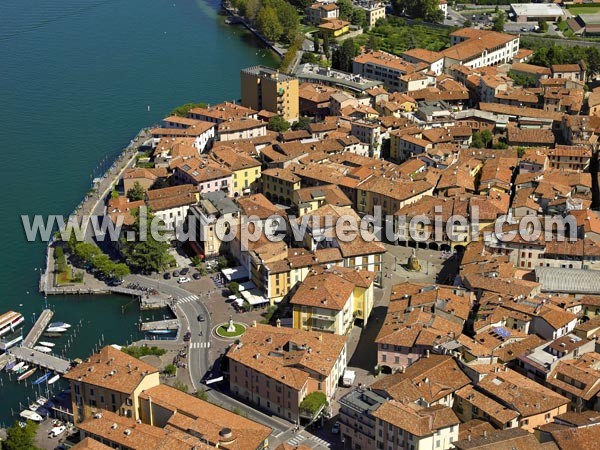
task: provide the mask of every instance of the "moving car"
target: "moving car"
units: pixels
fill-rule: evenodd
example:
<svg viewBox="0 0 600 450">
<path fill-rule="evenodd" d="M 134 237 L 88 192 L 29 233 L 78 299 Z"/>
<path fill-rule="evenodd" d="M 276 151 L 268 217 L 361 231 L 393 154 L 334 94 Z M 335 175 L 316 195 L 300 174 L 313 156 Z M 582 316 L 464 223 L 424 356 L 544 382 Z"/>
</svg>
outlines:
<svg viewBox="0 0 600 450">
<path fill-rule="evenodd" d="M 199 322 L 203 322 L 205 321 L 205 317 L 202 315 L 198 315 L 198 320 Z"/>
<path fill-rule="evenodd" d="M 337 420 L 333 425 L 331 431 L 332 434 L 336 435 L 340 433 L 340 424 Z"/>
</svg>

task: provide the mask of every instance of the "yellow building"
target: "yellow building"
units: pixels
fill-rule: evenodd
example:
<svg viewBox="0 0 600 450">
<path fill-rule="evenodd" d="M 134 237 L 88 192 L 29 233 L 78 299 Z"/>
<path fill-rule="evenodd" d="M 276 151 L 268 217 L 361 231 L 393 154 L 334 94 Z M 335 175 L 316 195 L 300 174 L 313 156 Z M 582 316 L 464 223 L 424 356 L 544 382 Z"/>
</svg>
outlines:
<svg viewBox="0 0 600 450">
<path fill-rule="evenodd" d="M 342 335 L 347 334 L 352 328 L 355 318 L 366 324 L 373 307 L 373 290 L 375 274 L 369 271 L 352 269 L 335 266 L 329 269 L 318 267 L 312 270 L 294 294 L 290 301 L 293 306 L 293 328 L 311 331 L 320 331 Z"/>
<path fill-rule="evenodd" d="M 257 160 L 241 152 L 236 152 L 233 148 L 225 147 L 221 147 L 212 151 L 212 155 L 217 161 L 222 163 L 232 171 L 232 184 L 231 191 L 234 197 L 251 193 L 256 190 L 258 182 L 261 176 L 261 163 Z"/>
<path fill-rule="evenodd" d="M 139 419 L 139 402 L 138 398 L 142 391 L 160 385 L 158 369 L 123 352 L 111 346 L 107 346 L 81 364 L 71 369 L 64 377 L 70 384 L 72 395 L 72 405 L 75 423 L 91 418 L 100 410 L 110 411 L 135 420 Z"/>
<path fill-rule="evenodd" d="M 345 21 L 340 19 L 325 19 L 323 23 L 318 26 L 321 36 L 327 36 L 335 38 L 349 32 L 350 22 Z"/>
<path fill-rule="evenodd" d="M 293 200 L 293 192 L 301 188 L 301 178 L 289 169 L 279 168 L 272 168 L 263 171 L 261 175 L 263 193 L 268 199 L 274 203 L 279 203 L 289 205 L 291 205 Z"/>
<path fill-rule="evenodd" d="M 241 70 L 241 84 L 242 104 L 247 107 L 260 111 L 265 110 L 278 115 L 291 122 L 297 121 L 299 117 L 299 90 L 298 79 L 292 76 L 280 73 L 270 68 L 262 66 L 256 66 Z"/>
</svg>

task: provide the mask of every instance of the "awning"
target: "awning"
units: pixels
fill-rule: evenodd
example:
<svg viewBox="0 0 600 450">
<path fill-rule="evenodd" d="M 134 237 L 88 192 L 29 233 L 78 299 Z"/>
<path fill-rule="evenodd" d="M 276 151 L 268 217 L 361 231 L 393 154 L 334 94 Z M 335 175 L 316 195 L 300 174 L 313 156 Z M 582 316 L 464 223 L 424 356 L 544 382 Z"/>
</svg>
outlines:
<svg viewBox="0 0 600 450">
<path fill-rule="evenodd" d="M 261 295 L 261 291 L 255 289 L 252 290 L 247 290 L 241 292 L 242 297 L 252 306 L 258 305 L 266 303 L 269 303 L 269 300 Z"/>
<path fill-rule="evenodd" d="M 249 275 L 248 270 L 242 266 L 238 266 L 234 268 L 228 268 L 222 269 L 222 273 L 229 282 L 234 281 L 243 281 L 249 279 Z"/>
</svg>

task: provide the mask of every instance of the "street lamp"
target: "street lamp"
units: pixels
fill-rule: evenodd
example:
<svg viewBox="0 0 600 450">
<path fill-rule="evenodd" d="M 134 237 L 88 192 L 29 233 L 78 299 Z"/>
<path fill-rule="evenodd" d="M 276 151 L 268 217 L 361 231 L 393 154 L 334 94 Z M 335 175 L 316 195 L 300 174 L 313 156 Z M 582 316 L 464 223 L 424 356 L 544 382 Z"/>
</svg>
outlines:
<svg viewBox="0 0 600 450">
<path fill-rule="evenodd" d="M 341 438 L 341 442 L 343 445 L 343 450 L 347 449 L 346 448 L 345 443 L 346 442 L 344 437 Z"/>
</svg>

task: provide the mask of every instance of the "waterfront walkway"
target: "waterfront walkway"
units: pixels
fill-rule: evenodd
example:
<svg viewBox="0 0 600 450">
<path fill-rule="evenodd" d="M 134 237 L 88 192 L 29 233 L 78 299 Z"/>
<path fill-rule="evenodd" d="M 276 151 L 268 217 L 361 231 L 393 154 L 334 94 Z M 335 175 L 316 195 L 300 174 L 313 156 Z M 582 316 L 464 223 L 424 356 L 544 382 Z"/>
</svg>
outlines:
<svg viewBox="0 0 600 450">
<path fill-rule="evenodd" d="M 166 320 L 156 321 L 150 322 L 146 322 L 141 324 L 141 331 L 145 331 L 168 330 L 176 330 L 180 328 L 180 323 L 179 319 L 170 319 Z"/>
<path fill-rule="evenodd" d="M 93 242 L 94 235 L 89 226 L 91 215 L 103 216 L 105 212 L 107 196 L 111 194 L 114 187 L 119 181 L 124 171 L 134 164 L 140 147 L 145 146 L 151 137 L 148 129 L 142 129 L 117 158 L 112 165 L 102 177 L 95 179 L 91 190 L 68 218 L 68 222 L 76 222 L 80 224 L 86 241 Z M 105 294 L 110 292 L 106 285 L 92 277 L 84 275 L 84 283 L 61 286 L 55 286 L 54 274 L 55 270 L 53 241 L 50 241 L 47 246 L 45 267 L 40 276 L 39 290 L 46 295 L 59 294 Z"/>
<path fill-rule="evenodd" d="M 36 322 L 23 341 L 23 347 L 33 348 L 36 344 L 42 334 L 50 322 L 53 316 L 54 312 L 49 309 L 44 309 L 41 313 L 39 317 Z"/>
</svg>

